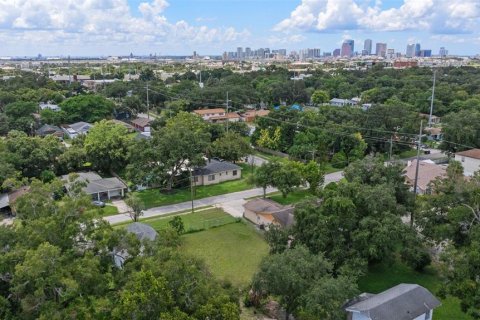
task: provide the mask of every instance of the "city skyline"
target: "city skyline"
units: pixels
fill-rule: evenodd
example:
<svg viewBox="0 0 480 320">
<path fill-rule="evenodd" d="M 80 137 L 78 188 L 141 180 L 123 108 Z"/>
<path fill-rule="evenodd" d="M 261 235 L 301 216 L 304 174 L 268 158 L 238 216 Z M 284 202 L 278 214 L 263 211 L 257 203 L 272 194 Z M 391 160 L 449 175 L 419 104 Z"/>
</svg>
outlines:
<svg viewBox="0 0 480 320">
<path fill-rule="evenodd" d="M 386 43 L 388 48 L 404 54 L 408 44 L 421 43 L 423 48 L 430 48 L 437 55 L 441 47 L 448 48 L 450 55 L 474 55 L 480 53 L 480 2 L 473 0 L 452 0 L 447 3 L 441 0 L 422 1 L 404 0 L 379 1 L 367 0 L 289 0 L 281 1 L 267 0 L 255 1 L 179 0 L 168 2 L 164 0 L 102 0 L 78 2 L 74 0 L 67 0 L 61 3 L 51 0 L 38 0 L 18 1 L 0 0 L 2 11 L 0 15 L 0 56 L 34 56 L 40 53 L 46 56 L 65 55 L 79 56 L 126 55 L 132 52 L 137 55 L 191 55 L 194 50 L 200 55 L 220 55 L 225 51 L 234 51 L 238 47 L 263 48 L 281 48 L 290 51 L 306 48 L 321 48 L 322 52 L 333 52 L 336 48 L 341 49 L 344 41 L 351 38 L 355 44 L 355 51 L 361 53 L 366 39 L 372 39 L 374 52 L 376 43 Z"/>
</svg>

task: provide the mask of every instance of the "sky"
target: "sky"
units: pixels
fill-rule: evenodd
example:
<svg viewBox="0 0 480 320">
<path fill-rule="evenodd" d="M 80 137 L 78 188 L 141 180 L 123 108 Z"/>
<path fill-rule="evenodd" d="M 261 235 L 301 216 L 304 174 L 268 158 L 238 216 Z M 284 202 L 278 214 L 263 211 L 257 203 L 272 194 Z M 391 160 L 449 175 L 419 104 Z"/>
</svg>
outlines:
<svg viewBox="0 0 480 320">
<path fill-rule="evenodd" d="M 440 47 L 446 47 L 451 54 L 472 55 L 480 53 L 480 0 L 0 0 L 0 56 L 33 56 L 40 54 L 47 56 L 68 55 L 75 56 L 136 55 L 191 55 L 195 49 L 200 55 L 219 55 L 226 51 L 236 51 L 237 47 L 265 48 L 295 50 L 314 48 L 329 52 L 340 47 L 343 39 L 354 39 L 355 50 L 362 52 L 364 39 L 370 38 L 375 42 L 386 42 L 388 47 L 404 53 L 408 43 L 421 43 L 423 49 L 430 49 L 437 55 Z"/>
</svg>

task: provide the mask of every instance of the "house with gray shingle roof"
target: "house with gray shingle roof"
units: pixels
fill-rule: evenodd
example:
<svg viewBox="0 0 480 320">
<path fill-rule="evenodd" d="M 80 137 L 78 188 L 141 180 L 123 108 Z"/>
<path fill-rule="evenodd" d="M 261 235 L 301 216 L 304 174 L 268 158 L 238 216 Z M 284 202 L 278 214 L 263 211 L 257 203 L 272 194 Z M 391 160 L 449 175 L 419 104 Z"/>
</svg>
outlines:
<svg viewBox="0 0 480 320">
<path fill-rule="evenodd" d="M 205 166 L 198 168 L 194 169 L 193 174 L 194 179 L 194 183 L 196 186 L 217 184 L 222 182 L 240 179 L 241 175 L 242 168 L 239 166 L 234 164 L 227 161 L 216 160 L 214 159 L 209 159 Z"/>
<path fill-rule="evenodd" d="M 110 178 L 103 178 L 95 172 L 81 172 L 77 173 L 78 177 L 73 183 L 69 181 L 69 175 L 62 176 L 62 180 L 66 182 L 65 187 L 68 191 L 74 182 L 82 182 L 87 185 L 81 189 L 89 195 L 91 195 L 93 200 L 109 200 L 113 198 L 123 198 L 128 190 L 128 188 L 126 184 L 118 178 L 114 177 Z"/>
<path fill-rule="evenodd" d="M 92 124 L 85 122 L 79 122 L 68 125 L 66 125 L 62 126 L 62 127 L 66 135 L 71 139 L 73 139 L 80 135 L 83 135 L 88 133 L 88 132 L 93 126 Z"/>
<path fill-rule="evenodd" d="M 48 135 L 53 135 L 59 138 L 63 138 L 64 132 L 62 129 L 56 126 L 46 124 L 36 130 L 36 135 L 39 136 L 44 137 Z"/>
<path fill-rule="evenodd" d="M 294 207 L 290 205 L 284 206 L 270 199 L 257 198 L 249 201 L 244 204 L 244 217 L 256 225 L 266 227 L 272 224 L 286 228 L 293 226 L 294 222 Z"/>
<path fill-rule="evenodd" d="M 378 294 L 364 293 L 347 303 L 344 308 L 348 313 L 347 320 L 432 320 L 433 314 L 433 310 L 441 304 L 439 300 L 423 287 L 416 284 L 400 284 Z"/>
</svg>

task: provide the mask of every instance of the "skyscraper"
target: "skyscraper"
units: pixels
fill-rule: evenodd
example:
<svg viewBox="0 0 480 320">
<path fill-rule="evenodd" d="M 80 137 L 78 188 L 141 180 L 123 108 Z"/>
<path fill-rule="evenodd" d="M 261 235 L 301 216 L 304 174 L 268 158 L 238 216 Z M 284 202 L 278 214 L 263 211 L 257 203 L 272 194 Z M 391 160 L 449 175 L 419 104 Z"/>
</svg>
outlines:
<svg viewBox="0 0 480 320">
<path fill-rule="evenodd" d="M 421 46 L 418 42 L 415 46 L 415 56 L 418 57 L 420 56 L 421 48 Z"/>
<path fill-rule="evenodd" d="M 387 44 L 385 43 L 376 43 L 376 54 L 377 56 L 386 57 L 387 49 Z"/>
<path fill-rule="evenodd" d="M 242 47 L 238 47 L 237 50 L 237 58 L 238 60 L 242 60 L 243 58 L 243 49 Z"/>
<path fill-rule="evenodd" d="M 251 48 L 250 47 L 246 47 L 245 50 L 245 57 L 246 59 L 250 59 L 252 54 Z"/>
<path fill-rule="evenodd" d="M 372 51 L 372 40 L 370 39 L 366 39 L 364 42 L 364 49 L 362 53 L 365 53 L 365 55 L 371 55 Z"/>
<path fill-rule="evenodd" d="M 333 56 L 336 57 L 340 56 L 341 52 L 341 50 L 337 48 L 337 50 L 336 48 L 333 52 Z"/>
<path fill-rule="evenodd" d="M 348 39 L 350 40 L 345 40 L 342 45 L 341 52 L 341 56 L 344 57 L 349 57 L 353 56 L 354 52 L 354 40 Z"/>
<path fill-rule="evenodd" d="M 415 54 L 415 44 L 408 44 L 407 46 L 406 53 L 406 57 L 408 58 L 412 58 Z"/>
<path fill-rule="evenodd" d="M 448 55 L 448 51 L 445 47 L 441 47 L 439 51 L 439 55 L 442 57 L 446 57 Z"/>
</svg>

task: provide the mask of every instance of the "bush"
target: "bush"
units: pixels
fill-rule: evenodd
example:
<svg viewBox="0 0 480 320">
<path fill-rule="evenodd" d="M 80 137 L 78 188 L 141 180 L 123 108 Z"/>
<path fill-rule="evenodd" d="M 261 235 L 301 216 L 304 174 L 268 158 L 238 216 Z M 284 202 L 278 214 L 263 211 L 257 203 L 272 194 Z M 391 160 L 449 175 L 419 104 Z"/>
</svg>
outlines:
<svg viewBox="0 0 480 320">
<path fill-rule="evenodd" d="M 415 270 L 420 272 L 424 270 L 426 266 L 427 266 L 431 263 L 431 259 L 430 255 L 427 250 L 423 247 L 413 246 L 407 246 L 402 250 L 401 255 L 402 260 L 409 266 Z"/>
<path fill-rule="evenodd" d="M 344 152 L 343 151 L 336 153 L 332 158 L 331 163 L 334 168 L 336 168 L 340 169 L 346 167 L 347 163 L 347 158 Z"/>
</svg>

